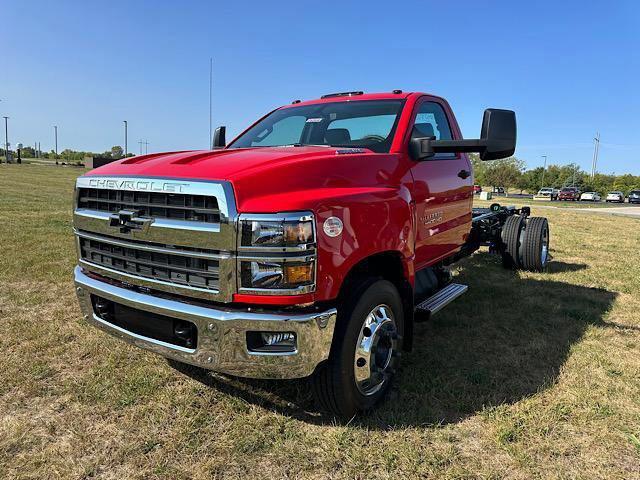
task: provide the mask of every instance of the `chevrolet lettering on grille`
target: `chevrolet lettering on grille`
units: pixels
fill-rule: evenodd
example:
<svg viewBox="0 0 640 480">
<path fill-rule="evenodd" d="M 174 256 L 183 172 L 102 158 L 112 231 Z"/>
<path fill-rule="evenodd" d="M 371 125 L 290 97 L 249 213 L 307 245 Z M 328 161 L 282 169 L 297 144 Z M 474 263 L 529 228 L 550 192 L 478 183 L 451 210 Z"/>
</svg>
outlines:
<svg viewBox="0 0 640 480">
<path fill-rule="evenodd" d="M 139 216 L 140 212 L 133 210 L 121 210 L 117 213 L 110 215 L 109 220 L 109 227 L 118 228 L 121 233 L 127 234 L 134 230 L 143 232 L 147 232 L 150 226 L 154 222 L 154 218 L 147 218 Z"/>
<path fill-rule="evenodd" d="M 89 186 L 93 188 L 112 189 L 157 192 L 181 193 L 188 184 L 182 183 L 158 181 L 140 180 L 134 180 L 126 179 L 122 180 L 116 179 L 102 179 L 89 179 L 88 182 Z"/>
</svg>

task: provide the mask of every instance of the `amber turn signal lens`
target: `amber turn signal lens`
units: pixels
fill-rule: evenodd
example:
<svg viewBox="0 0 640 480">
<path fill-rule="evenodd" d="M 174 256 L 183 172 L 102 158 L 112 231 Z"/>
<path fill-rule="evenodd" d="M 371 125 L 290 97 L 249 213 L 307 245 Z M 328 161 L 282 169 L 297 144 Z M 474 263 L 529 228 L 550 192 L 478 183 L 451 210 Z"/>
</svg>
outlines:
<svg viewBox="0 0 640 480">
<path fill-rule="evenodd" d="M 305 263 L 307 264 L 289 265 L 284 265 L 285 282 L 290 285 L 295 284 L 305 284 L 313 282 L 313 263 Z"/>
</svg>

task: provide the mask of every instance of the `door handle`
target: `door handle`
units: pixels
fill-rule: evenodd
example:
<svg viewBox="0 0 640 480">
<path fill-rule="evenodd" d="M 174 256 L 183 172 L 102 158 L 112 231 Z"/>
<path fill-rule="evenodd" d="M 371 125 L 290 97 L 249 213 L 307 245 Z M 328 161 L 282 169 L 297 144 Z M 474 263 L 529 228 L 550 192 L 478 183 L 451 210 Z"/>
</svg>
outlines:
<svg viewBox="0 0 640 480">
<path fill-rule="evenodd" d="M 468 178 L 471 174 L 471 172 L 463 169 L 459 172 L 458 172 L 457 176 L 463 179 L 464 179 Z"/>
</svg>

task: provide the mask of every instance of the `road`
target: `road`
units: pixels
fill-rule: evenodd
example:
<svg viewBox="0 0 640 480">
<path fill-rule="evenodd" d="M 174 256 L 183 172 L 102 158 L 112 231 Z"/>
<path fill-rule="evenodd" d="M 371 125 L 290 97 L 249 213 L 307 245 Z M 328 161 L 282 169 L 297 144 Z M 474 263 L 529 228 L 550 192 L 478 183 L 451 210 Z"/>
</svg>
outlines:
<svg viewBox="0 0 640 480">
<path fill-rule="evenodd" d="M 640 206 L 626 204 L 625 206 L 614 207 L 604 208 L 575 208 L 574 210 L 586 212 L 603 214 L 618 215 L 630 216 L 640 218 Z"/>
</svg>

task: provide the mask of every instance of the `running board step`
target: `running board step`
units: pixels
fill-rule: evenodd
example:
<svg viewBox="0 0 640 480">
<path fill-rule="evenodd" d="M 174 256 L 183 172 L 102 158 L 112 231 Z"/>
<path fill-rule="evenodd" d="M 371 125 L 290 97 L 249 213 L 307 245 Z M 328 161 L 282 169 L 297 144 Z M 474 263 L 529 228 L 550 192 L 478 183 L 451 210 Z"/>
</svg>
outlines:
<svg viewBox="0 0 640 480">
<path fill-rule="evenodd" d="M 467 291 L 468 287 L 467 285 L 451 283 L 434 294 L 416 306 L 416 311 L 420 313 L 425 313 L 431 315 L 436 313 L 458 297 Z"/>
</svg>

